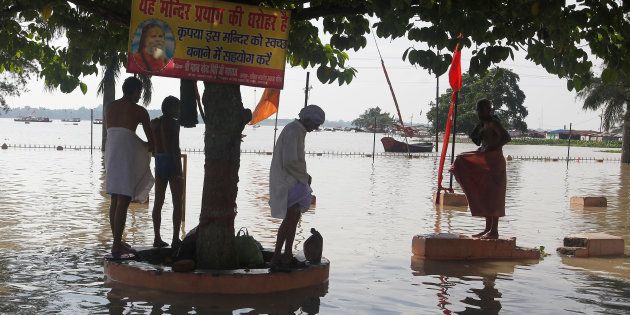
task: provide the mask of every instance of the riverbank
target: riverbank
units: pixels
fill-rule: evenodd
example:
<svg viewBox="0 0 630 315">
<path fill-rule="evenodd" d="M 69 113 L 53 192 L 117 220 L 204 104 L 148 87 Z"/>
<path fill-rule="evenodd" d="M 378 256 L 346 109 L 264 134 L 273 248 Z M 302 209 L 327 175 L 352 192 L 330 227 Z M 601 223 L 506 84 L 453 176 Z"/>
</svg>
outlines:
<svg viewBox="0 0 630 315">
<path fill-rule="evenodd" d="M 509 144 L 516 145 L 538 145 L 561 146 L 568 146 L 569 144 L 569 140 L 553 139 L 522 138 L 521 138 L 513 138 Z M 587 147 L 610 148 L 622 148 L 622 141 L 595 141 L 575 140 L 571 140 L 570 145 L 576 147 Z"/>
</svg>

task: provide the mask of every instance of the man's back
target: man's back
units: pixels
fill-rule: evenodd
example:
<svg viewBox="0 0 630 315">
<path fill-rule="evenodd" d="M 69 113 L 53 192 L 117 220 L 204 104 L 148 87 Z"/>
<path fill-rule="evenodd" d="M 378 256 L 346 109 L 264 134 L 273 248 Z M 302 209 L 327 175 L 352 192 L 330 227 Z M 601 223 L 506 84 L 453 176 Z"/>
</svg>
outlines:
<svg viewBox="0 0 630 315">
<path fill-rule="evenodd" d="M 148 112 L 143 108 L 135 104 L 133 104 L 123 98 L 121 98 L 111 103 L 108 107 L 106 113 L 106 120 L 107 128 L 118 127 L 123 127 L 135 132 L 137 126 L 145 120 L 148 120 Z"/>
<path fill-rule="evenodd" d="M 151 120 L 151 127 L 154 135 L 155 145 L 155 153 L 168 153 L 176 156 L 180 156 L 179 139 L 179 132 L 180 128 L 178 122 L 171 117 L 163 116 Z"/>
</svg>

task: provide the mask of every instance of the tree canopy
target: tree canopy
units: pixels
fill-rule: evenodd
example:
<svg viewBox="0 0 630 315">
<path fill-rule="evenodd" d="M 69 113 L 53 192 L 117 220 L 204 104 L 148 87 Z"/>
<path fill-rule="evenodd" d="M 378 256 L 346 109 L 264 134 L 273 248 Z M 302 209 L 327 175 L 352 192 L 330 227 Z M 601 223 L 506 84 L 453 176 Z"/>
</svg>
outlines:
<svg viewBox="0 0 630 315">
<path fill-rule="evenodd" d="M 464 72 L 462 88 L 458 95 L 457 116 L 456 120 L 457 132 L 469 133 L 473 130 L 478 121 L 476 110 L 476 103 L 479 99 L 486 98 L 492 102 L 495 113 L 503 123 L 506 128 L 527 131 L 527 125 L 524 120 L 529 113 L 523 105 L 526 96 L 518 86 L 519 76 L 508 69 L 496 67 L 481 75 L 472 75 Z M 437 122 L 443 132 L 451 96 L 451 88 L 439 97 L 440 104 L 437 115 Z M 428 121 L 435 126 L 436 120 L 436 108 L 431 102 L 431 108 L 427 114 Z"/>
<path fill-rule="evenodd" d="M 612 83 L 603 83 L 601 78 L 596 77 L 591 85 L 577 94 L 577 97 L 583 101 L 583 110 L 597 110 L 602 109 L 602 121 L 604 130 L 608 131 L 613 127 L 624 122 L 624 118 L 626 111 L 630 105 L 630 77 L 623 77 Z"/>
<path fill-rule="evenodd" d="M 238 3 L 293 10 L 287 59 L 291 66 L 316 67 L 319 80 L 323 82 L 349 83 L 356 74 L 356 70 L 349 65 L 347 51 L 365 48 L 367 35 L 373 28 L 378 36 L 384 38 L 406 37 L 421 44 L 402 52 L 402 58 L 439 76 L 447 70 L 456 42 L 472 49 L 469 72 L 473 75 L 484 73 L 491 65 L 513 57 L 513 51 L 522 50 L 527 52 L 526 58 L 542 66 L 549 72 L 568 79 L 567 88 L 581 90 L 590 82 L 593 57 L 601 58 L 607 64 L 602 74 L 602 81 L 612 82 L 622 74 L 630 72 L 628 4 L 619 0 L 578 0 L 568 6 L 562 0 L 477 1 L 455 0 L 442 1 L 426 0 L 313 0 L 242 0 Z M 125 60 L 130 13 L 130 0 L 0 0 L 0 34 L 4 40 L 0 55 L 0 72 L 23 73 L 27 71 L 37 72 L 49 87 L 58 88 L 63 92 L 71 92 L 78 87 L 85 93 L 88 87 L 81 82 L 81 77 L 98 73 L 100 66 L 110 63 L 112 59 Z M 321 31 L 331 34 L 329 42 L 323 42 L 319 36 Z M 65 37 L 68 45 L 60 44 L 59 37 Z"/>
<path fill-rule="evenodd" d="M 364 128 L 369 131 L 374 131 L 376 127 L 376 130 L 378 132 L 383 132 L 388 130 L 392 127 L 394 120 L 392 115 L 386 112 L 381 112 L 380 106 L 379 107 L 371 108 L 368 109 L 356 119 L 352 121 L 352 125 L 356 126 L 360 128 Z M 375 125 L 375 118 L 376 120 L 376 126 Z"/>
</svg>

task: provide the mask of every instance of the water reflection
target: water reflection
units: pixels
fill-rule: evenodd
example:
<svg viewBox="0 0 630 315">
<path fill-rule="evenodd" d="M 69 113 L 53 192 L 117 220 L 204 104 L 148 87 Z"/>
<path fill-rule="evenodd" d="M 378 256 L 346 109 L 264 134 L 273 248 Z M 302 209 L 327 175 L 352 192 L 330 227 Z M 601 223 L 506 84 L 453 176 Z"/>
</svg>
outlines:
<svg viewBox="0 0 630 315">
<path fill-rule="evenodd" d="M 298 312 L 304 314 L 318 314 L 320 310 L 320 299 L 328 293 L 328 282 L 324 284 L 312 287 L 270 294 L 258 295 L 202 295 L 173 293 L 112 285 L 111 289 L 107 294 L 109 315 L 127 314 L 131 312 L 142 312 L 154 314 L 170 313 L 176 314 L 291 314 Z"/>
<path fill-rule="evenodd" d="M 442 314 L 498 314 L 502 307 L 501 302 L 502 294 L 495 285 L 497 279 L 512 281 L 513 272 L 519 266 L 523 267 L 537 264 L 538 260 L 510 261 L 440 261 L 428 260 L 412 255 L 411 262 L 412 275 L 426 277 L 431 281 L 426 280 L 422 283 L 436 288 L 437 305 Z M 459 284 L 470 288 L 465 291 L 464 298 L 458 301 L 464 304 L 464 310 L 454 311 L 449 291 L 453 291 Z M 480 281 L 482 287 L 471 287 Z"/>
<path fill-rule="evenodd" d="M 330 291 L 317 302 L 323 314 L 370 314 L 397 313 L 418 314 L 483 310 L 494 313 L 500 307 L 501 313 L 624 313 L 630 310 L 630 293 L 621 286 L 630 287 L 628 258 L 597 260 L 596 265 L 559 258 L 553 251 L 567 234 L 597 230 L 623 236 L 630 245 L 628 211 L 630 183 L 630 168 L 612 163 L 575 163 L 567 170 L 565 164 L 556 162 L 512 161 L 508 164 L 508 213 L 500 224 L 506 236 L 516 236 L 520 246 L 546 246 L 552 254 L 538 264 L 507 266 L 501 264 L 454 266 L 431 272 L 409 271 L 410 241 L 413 235 L 436 231 L 469 234 L 475 233 L 484 221 L 472 218 L 466 208 L 435 208 L 430 200 L 435 188 L 437 160 L 432 158 L 377 157 L 373 165 L 371 158 L 309 157 L 308 164 L 318 202 L 317 209 L 304 214 L 295 244 L 298 249 L 312 226 L 324 236 L 324 255 L 332 261 L 330 272 Z M 109 220 L 109 197 L 104 192 L 101 152 L 69 151 L 11 149 L 0 152 L 0 313 L 60 313 L 73 314 L 122 312 L 131 313 L 179 313 L 230 312 L 230 305 L 222 306 L 218 297 L 209 302 L 200 297 L 154 298 L 160 292 L 144 291 L 138 295 L 135 288 L 109 288 L 103 282 L 102 256 L 109 250 L 111 239 Z M 242 154 L 236 227 L 247 226 L 252 235 L 267 247 L 273 245 L 279 221 L 272 219 L 264 196 L 268 193 L 267 180 L 271 157 L 266 155 Z M 125 239 L 134 246 L 150 245 L 153 237 L 150 204 L 131 206 Z M 200 206 L 204 155 L 189 154 L 187 226 L 197 225 Z M 274 306 L 257 305 L 247 295 L 235 302 L 233 312 L 308 312 L 308 303 L 271 300 Z M 569 209 L 569 196 L 590 192 L 609 196 L 609 206 L 605 209 Z M 164 216 L 163 233 L 171 233 L 170 216 Z M 163 212 L 173 208 L 168 197 Z M 518 150 L 533 150 L 539 147 L 519 147 Z M 322 135 L 321 145 L 328 144 Z"/>
</svg>

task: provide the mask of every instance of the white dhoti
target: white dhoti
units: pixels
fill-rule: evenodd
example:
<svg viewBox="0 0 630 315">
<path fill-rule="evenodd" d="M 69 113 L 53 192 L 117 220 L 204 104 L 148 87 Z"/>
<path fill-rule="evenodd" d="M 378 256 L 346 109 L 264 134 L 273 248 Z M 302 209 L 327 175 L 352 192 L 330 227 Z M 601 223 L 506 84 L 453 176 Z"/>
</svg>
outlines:
<svg viewBox="0 0 630 315">
<path fill-rule="evenodd" d="M 155 182 L 150 169 L 150 165 L 151 155 L 145 143 L 132 131 L 126 128 L 118 127 L 107 128 L 107 139 L 105 151 L 106 188 L 107 194 L 118 194 L 131 197 L 132 201 L 141 202 L 147 202 L 149 193 Z"/>
</svg>

